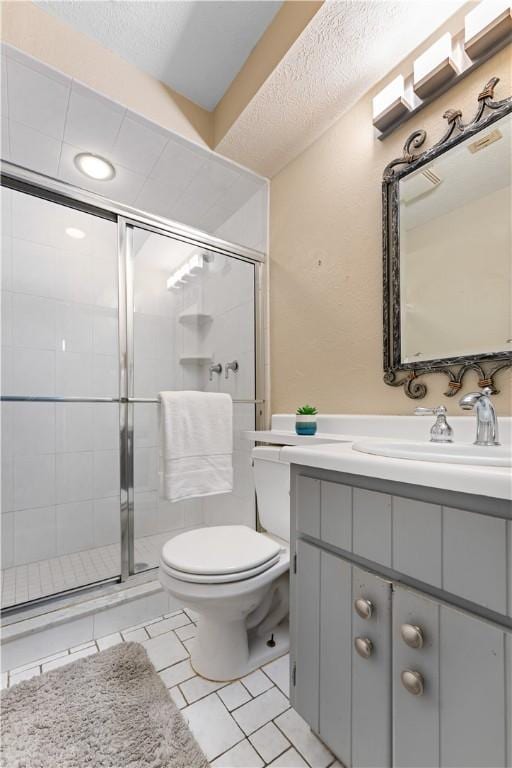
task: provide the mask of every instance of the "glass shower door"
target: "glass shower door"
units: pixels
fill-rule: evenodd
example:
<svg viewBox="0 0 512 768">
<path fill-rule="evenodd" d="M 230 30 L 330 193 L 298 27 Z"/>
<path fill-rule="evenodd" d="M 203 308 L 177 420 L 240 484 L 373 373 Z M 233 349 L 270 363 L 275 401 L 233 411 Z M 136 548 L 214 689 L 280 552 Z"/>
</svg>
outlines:
<svg viewBox="0 0 512 768">
<path fill-rule="evenodd" d="M 2 608 L 117 577 L 120 572 L 118 289 L 117 222 L 2 187 L 1 293 L 2 315 L 1 426 L 2 449 L 1 468 Z"/>
<path fill-rule="evenodd" d="M 133 298 L 133 404 L 134 448 L 134 570 L 139 571 L 158 565 L 162 544 L 176 533 L 200 525 L 240 522 L 254 526 L 255 510 L 249 444 L 240 438 L 241 429 L 255 429 L 255 268 L 253 263 L 186 243 L 152 231 L 133 228 L 132 259 L 134 293 Z M 158 395 L 161 390 L 193 390 L 227 392 L 234 398 L 234 493 L 173 503 L 162 498 L 159 489 L 159 416 Z M 220 373 L 209 369 L 217 365 L 223 366 Z"/>
</svg>

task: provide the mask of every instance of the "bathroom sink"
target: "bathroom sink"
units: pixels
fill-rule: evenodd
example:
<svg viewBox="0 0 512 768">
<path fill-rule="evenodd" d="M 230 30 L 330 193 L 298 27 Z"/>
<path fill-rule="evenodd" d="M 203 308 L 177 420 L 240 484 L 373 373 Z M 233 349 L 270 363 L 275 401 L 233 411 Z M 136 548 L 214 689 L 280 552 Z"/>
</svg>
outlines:
<svg viewBox="0 0 512 768">
<path fill-rule="evenodd" d="M 364 440 L 354 443 L 352 450 L 386 457 L 425 461 L 501 467 L 512 467 L 511 451 L 511 445 L 489 446 L 482 446 L 466 443 L 438 443 L 405 441 Z"/>
</svg>

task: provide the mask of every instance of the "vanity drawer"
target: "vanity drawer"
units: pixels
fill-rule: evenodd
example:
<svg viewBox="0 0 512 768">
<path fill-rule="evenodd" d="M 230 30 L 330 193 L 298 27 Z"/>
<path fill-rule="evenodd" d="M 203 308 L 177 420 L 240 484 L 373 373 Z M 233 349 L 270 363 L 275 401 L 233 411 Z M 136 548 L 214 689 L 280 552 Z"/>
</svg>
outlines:
<svg viewBox="0 0 512 768">
<path fill-rule="evenodd" d="M 331 482 L 321 481 L 321 526 L 320 536 L 323 541 L 347 551 L 352 551 L 352 506 L 353 490 L 351 486 Z"/>
<path fill-rule="evenodd" d="M 393 496 L 393 569 L 440 588 L 442 587 L 442 510 L 441 506 L 411 499 Z"/>
<path fill-rule="evenodd" d="M 322 541 L 346 553 L 350 553 L 436 588 L 506 616 L 512 616 L 512 521 L 475 511 L 447 506 L 354 486 L 350 484 L 296 474 L 296 491 L 297 529 L 301 533 Z"/>
<path fill-rule="evenodd" d="M 393 569 L 458 596 L 507 616 L 507 527 L 510 523 L 503 519 L 461 509 L 450 508 L 395 496 L 393 500 Z"/>
<path fill-rule="evenodd" d="M 352 551 L 352 501 L 353 491 L 352 487 L 347 485 L 317 480 L 306 476 L 299 475 L 296 480 L 296 493 L 297 527 L 299 532 L 324 541 L 343 550 Z"/>
<path fill-rule="evenodd" d="M 392 520 L 391 516 L 392 504 L 392 497 L 387 494 L 354 487 L 353 494 L 353 553 L 386 566 L 391 566 L 392 554 Z"/>
<path fill-rule="evenodd" d="M 503 614 L 507 614 L 507 527 L 511 523 L 502 519 L 452 508 L 443 507 L 443 589 Z"/>
</svg>

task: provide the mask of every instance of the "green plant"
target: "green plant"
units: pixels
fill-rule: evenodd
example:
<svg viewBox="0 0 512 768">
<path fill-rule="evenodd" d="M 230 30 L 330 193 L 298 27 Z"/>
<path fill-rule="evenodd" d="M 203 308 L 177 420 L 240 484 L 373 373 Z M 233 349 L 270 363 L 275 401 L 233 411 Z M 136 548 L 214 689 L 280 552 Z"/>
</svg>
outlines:
<svg viewBox="0 0 512 768">
<path fill-rule="evenodd" d="M 297 415 L 316 415 L 318 412 L 316 408 L 317 407 L 311 406 L 307 404 L 303 406 L 298 408 L 296 412 Z"/>
</svg>

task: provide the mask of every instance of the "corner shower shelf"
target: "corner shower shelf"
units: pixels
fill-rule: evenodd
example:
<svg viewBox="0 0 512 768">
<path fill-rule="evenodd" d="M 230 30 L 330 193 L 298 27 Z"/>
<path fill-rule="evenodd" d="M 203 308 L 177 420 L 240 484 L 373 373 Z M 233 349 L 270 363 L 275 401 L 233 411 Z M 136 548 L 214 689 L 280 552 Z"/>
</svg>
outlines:
<svg viewBox="0 0 512 768">
<path fill-rule="evenodd" d="M 192 325 L 196 325 L 201 326 L 212 321 L 214 316 L 206 313 L 196 312 L 184 312 L 179 315 L 179 321 L 181 324 Z"/>
<path fill-rule="evenodd" d="M 181 365 L 204 365 L 213 362 L 213 356 L 206 354 L 199 354 L 197 355 L 189 355 L 181 356 L 179 360 Z"/>
</svg>

